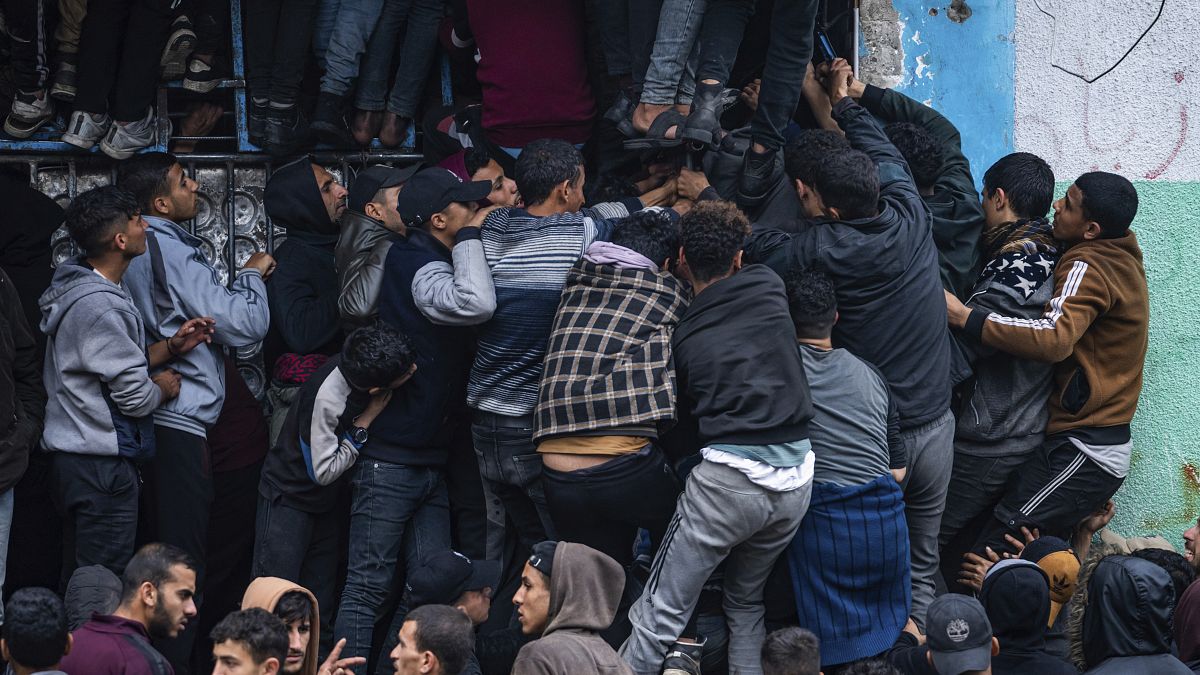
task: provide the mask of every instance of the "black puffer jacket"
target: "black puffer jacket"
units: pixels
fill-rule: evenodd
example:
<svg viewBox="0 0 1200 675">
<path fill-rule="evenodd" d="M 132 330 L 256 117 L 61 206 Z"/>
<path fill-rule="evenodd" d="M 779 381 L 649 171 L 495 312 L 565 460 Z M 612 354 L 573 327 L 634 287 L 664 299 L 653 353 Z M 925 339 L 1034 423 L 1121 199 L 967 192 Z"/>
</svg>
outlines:
<svg viewBox="0 0 1200 675">
<path fill-rule="evenodd" d="M 1095 565 L 1086 583 L 1086 595 L 1079 599 L 1080 609 L 1072 616 L 1077 643 L 1073 647 L 1073 656 L 1088 669 L 1084 673 L 1105 675 L 1190 675 L 1193 671 L 1172 655 L 1171 618 L 1176 604 L 1170 576 L 1164 569 L 1147 560 L 1123 555 L 1109 555 Z"/>
<path fill-rule="evenodd" d="M 36 342 L 28 328 L 18 293 L 9 277 L 0 269 L 0 492 L 7 491 L 18 482 L 28 466 L 29 454 L 41 435 L 45 412 L 46 397 L 41 375 L 41 360 Z"/>
</svg>

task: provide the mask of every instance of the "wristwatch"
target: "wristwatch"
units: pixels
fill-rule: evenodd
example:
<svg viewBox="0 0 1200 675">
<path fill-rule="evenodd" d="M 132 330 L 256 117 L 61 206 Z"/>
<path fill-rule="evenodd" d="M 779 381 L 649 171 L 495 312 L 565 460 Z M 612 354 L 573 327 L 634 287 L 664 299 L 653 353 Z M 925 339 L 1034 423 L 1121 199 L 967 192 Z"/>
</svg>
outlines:
<svg viewBox="0 0 1200 675">
<path fill-rule="evenodd" d="M 356 444 L 360 446 L 366 443 L 369 439 L 368 429 L 363 427 L 354 427 L 351 431 L 351 438 Z"/>
</svg>

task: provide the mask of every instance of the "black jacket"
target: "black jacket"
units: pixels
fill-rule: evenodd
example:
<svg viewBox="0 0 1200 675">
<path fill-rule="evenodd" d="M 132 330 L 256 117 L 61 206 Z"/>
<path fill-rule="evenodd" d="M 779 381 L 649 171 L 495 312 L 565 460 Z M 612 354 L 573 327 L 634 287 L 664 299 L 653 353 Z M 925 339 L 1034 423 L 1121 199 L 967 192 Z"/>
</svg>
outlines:
<svg viewBox="0 0 1200 675">
<path fill-rule="evenodd" d="M 934 109 L 893 90 L 868 85 L 860 101 L 863 106 L 886 122 L 908 122 L 922 127 L 941 143 L 943 158 L 931 196 L 925 196 L 925 202 L 932 216 L 933 239 L 938 250 L 940 272 L 943 285 L 961 298 L 965 298 L 975 278 L 979 262 L 978 242 L 985 218 L 967 158 L 962 154 L 960 134 L 951 122 Z"/>
<path fill-rule="evenodd" d="M 41 378 L 41 361 L 37 344 L 28 328 L 18 293 L 8 276 L 0 269 L 0 494 L 14 486 L 23 474 L 28 464 L 29 453 L 41 435 L 46 403 L 46 397 Z"/>
<path fill-rule="evenodd" d="M 807 425 L 813 414 L 811 399 L 782 280 L 766 266 L 752 265 L 698 293 L 677 326 L 672 340 L 681 409 L 696 417 L 701 445 L 717 443 L 755 445 L 791 442 L 808 438 Z"/>
<path fill-rule="evenodd" d="M 839 319 L 833 330 L 834 345 L 848 350 L 879 368 L 888 380 L 896 399 L 902 428 L 911 428 L 934 420 L 948 411 L 950 399 L 950 341 L 945 302 L 927 208 L 919 194 L 904 160 L 868 112 L 847 97 L 834 106 L 834 115 L 853 147 L 868 154 L 878 166 L 880 186 L 879 215 L 851 221 L 824 221 L 798 234 L 787 234 L 760 222 L 745 247 L 747 262 L 762 263 L 781 273 L 793 268 L 818 268 L 830 276 L 836 285 Z"/>
<path fill-rule="evenodd" d="M 1081 632 L 1082 654 L 1089 673 L 1109 675 L 1190 675 L 1192 670 L 1172 655 L 1172 639 L 1171 621 L 1175 606 L 1175 593 L 1169 574 L 1161 567 L 1144 559 L 1121 555 L 1109 555 L 1097 563 L 1086 583 L 1086 605 L 1083 609 Z"/>
<path fill-rule="evenodd" d="M 342 337 L 337 303 L 339 290 L 335 261 L 335 248 L 338 238 L 338 225 L 330 221 L 319 191 L 309 160 L 305 158 L 280 168 L 271 176 L 263 203 L 272 222 L 287 229 L 287 239 L 273 252 L 278 266 L 267 284 L 273 338 L 268 351 L 333 354 L 339 351 Z"/>
<path fill-rule="evenodd" d="M 989 572 L 982 586 L 979 598 L 987 613 L 994 635 L 999 640 L 999 654 L 992 658 L 992 671 L 994 675 L 1077 675 L 1078 671 L 1072 664 L 1045 651 L 1045 638 L 1050 611 L 1049 581 L 1045 573 L 1033 562 L 1018 559 L 1000 563 Z"/>
<path fill-rule="evenodd" d="M 11 280 L 23 307 L 28 327 L 38 346 L 39 363 L 44 352 L 46 337 L 37 328 L 42 319 L 38 299 L 49 286 L 53 273 L 51 238 L 64 220 L 64 210 L 51 198 L 30 187 L 27 173 L 23 172 L 19 177 L 0 172 L 0 201 L 9 217 L 0 226 L 0 266 Z"/>
</svg>

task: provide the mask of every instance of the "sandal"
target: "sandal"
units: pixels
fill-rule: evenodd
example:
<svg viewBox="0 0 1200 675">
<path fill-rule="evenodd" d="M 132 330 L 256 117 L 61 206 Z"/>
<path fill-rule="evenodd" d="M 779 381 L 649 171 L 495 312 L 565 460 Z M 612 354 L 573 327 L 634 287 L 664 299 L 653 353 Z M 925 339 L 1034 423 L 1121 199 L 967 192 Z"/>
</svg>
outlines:
<svg viewBox="0 0 1200 675">
<path fill-rule="evenodd" d="M 644 150 L 670 148 L 680 146 L 683 142 L 683 138 L 666 138 L 665 135 L 672 127 L 676 127 L 676 135 L 680 133 L 686 120 L 684 115 L 673 109 L 668 109 L 658 115 L 651 124 L 645 135 L 641 138 L 626 140 L 623 147 L 627 150 Z"/>
</svg>

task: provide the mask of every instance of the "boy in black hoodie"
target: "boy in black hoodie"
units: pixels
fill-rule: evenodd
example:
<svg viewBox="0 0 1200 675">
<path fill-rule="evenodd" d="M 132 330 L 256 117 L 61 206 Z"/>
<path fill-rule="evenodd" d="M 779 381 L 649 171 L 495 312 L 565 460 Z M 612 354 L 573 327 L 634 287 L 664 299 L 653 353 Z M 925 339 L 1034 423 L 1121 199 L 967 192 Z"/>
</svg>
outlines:
<svg viewBox="0 0 1200 675">
<path fill-rule="evenodd" d="M 681 272 L 692 284 L 696 297 L 679 323 L 672 340 L 681 412 L 695 417 L 702 459 L 690 476 L 641 597 L 629 612 L 634 631 L 619 651 L 637 673 L 657 674 L 662 670 L 664 653 L 681 635 L 707 578 L 727 558 L 723 607 L 729 624 L 729 666 L 734 672 L 761 672 L 760 653 L 764 635 L 763 587 L 774 562 L 794 536 L 809 502 L 814 461 L 806 427 L 813 413 L 806 377 L 794 336 L 784 284 L 771 269 L 756 264 L 741 270 L 741 246 L 750 229 L 747 219 L 730 203 L 705 201 L 682 218 Z M 667 657 L 667 666 L 698 672 L 699 645 L 678 643 Z"/>
</svg>

